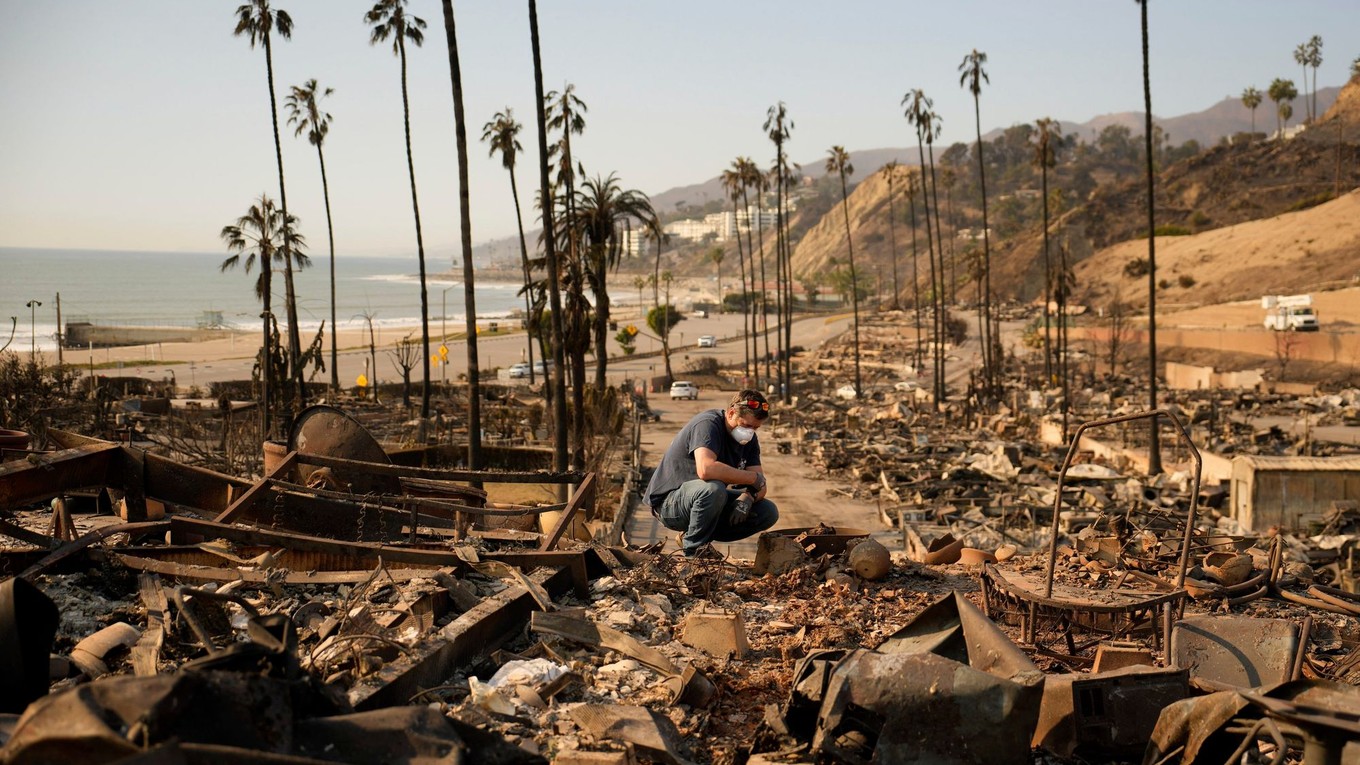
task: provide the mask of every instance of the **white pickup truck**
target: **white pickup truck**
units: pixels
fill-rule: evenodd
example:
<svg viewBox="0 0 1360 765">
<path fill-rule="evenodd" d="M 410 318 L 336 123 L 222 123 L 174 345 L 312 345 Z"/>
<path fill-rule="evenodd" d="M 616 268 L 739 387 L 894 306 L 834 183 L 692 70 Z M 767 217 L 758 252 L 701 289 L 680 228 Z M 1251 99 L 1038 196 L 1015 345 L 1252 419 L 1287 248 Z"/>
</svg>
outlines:
<svg viewBox="0 0 1360 765">
<path fill-rule="evenodd" d="M 1263 323 L 1266 329 L 1276 331 L 1319 331 L 1319 325 L 1317 316 L 1313 308 L 1311 295 L 1273 296 L 1263 296 L 1261 305 L 1267 312 Z"/>
</svg>

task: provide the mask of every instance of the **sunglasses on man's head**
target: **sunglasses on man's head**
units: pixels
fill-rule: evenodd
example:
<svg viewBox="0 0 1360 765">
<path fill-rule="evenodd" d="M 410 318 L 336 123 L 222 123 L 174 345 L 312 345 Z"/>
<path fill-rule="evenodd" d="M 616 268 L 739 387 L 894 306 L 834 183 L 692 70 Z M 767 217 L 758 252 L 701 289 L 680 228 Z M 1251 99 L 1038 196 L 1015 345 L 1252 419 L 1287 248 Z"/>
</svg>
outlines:
<svg viewBox="0 0 1360 765">
<path fill-rule="evenodd" d="M 760 419 L 768 418 L 769 406 L 768 402 L 762 402 L 754 400 L 748 400 L 739 402 L 738 406 L 743 406 L 749 409 Z"/>
</svg>

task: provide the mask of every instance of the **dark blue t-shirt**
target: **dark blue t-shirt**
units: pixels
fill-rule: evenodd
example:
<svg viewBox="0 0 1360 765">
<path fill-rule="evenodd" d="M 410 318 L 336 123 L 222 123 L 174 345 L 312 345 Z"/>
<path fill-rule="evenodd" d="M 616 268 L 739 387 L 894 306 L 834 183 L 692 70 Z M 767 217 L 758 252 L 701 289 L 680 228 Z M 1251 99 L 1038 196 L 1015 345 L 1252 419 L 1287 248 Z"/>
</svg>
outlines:
<svg viewBox="0 0 1360 765">
<path fill-rule="evenodd" d="M 744 446 L 732 438 L 725 422 L 725 409 L 715 409 L 701 412 L 682 428 L 668 447 L 652 477 L 644 499 L 652 507 L 658 507 L 667 495 L 685 482 L 698 478 L 694 451 L 700 447 L 706 447 L 715 453 L 719 462 L 742 470 L 761 465 L 758 435 Z"/>
</svg>

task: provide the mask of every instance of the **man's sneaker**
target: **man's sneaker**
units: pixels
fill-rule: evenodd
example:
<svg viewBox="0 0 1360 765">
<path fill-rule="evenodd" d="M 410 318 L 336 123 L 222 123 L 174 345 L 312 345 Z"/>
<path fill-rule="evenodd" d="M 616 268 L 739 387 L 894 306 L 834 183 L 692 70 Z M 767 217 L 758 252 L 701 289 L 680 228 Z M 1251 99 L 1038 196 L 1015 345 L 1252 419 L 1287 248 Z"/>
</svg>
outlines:
<svg viewBox="0 0 1360 765">
<path fill-rule="evenodd" d="M 725 556 L 717 550 L 710 544 L 705 544 L 691 550 L 686 550 L 685 554 L 689 559 L 720 561 L 726 560 Z"/>
</svg>

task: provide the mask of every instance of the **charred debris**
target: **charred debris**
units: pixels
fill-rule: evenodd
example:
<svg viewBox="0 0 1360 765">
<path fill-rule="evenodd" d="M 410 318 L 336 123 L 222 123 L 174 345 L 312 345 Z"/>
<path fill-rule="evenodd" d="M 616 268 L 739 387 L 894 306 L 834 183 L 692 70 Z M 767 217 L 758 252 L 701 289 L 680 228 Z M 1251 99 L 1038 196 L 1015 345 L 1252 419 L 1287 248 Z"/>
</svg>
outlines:
<svg viewBox="0 0 1360 765">
<path fill-rule="evenodd" d="M 913 349 L 892 326 L 869 324 L 860 341 L 870 384 L 851 398 L 836 395 L 851 360 L 838 342 L 799 357 L 798 405 L 784 409 L 761 435 L 768 448 L 800 456 L 834 495 L 863 503 L 867 530 L 824 526 L 763 534 L 754 561 L 689 561 L 662 544 L 630 545 L 621 537 L 643 476 L 639 423 L 649 414 L 643 398 L 626 402 L 629 422 L 587 473 L 553 473 L 524 442 L 505 444 L 496 470 L 464 471 L 439 446 L 386 450 L 365 426 L 363 409 L 309 408 L 255 471 L 214 470 L 134 444 L 50 429 L 31 447 L 6 450 L 0 469 L 0 762 L 556 762 L 592 764 L 742 762 L 1360 762 L 1360 464 L 1319 430 L 1356 419 L 1356 391 L 1309 397 L 1244 391 L 1171 391 L 1161 411 L 1139 412 L 1137 384 L 1126 379 L 1072 387 L 1067 433 L 1052 412 L 1061 392 L 1010 381 L 998 407 L 978 405 L 965 374 L 938 411 L 919 384 L 894 385 Z M 507 399 L 506 434 L 542 428 L 531 403 Z M 1148 422 L 1162 423 L 1165 474 L 1145 477 Z M 495 501 L 504 485 L 526 500 Z"/>
</svg>

